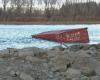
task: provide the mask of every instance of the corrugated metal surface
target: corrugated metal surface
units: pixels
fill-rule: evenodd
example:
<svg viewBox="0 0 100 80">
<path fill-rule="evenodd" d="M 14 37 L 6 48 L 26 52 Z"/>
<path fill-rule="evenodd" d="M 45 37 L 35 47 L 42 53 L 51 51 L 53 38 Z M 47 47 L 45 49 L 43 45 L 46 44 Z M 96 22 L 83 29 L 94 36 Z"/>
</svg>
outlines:
<svg viewBox="0 0 100 80">
<path fill-rule="evenodd" d="M 46 32 L 34 35 L 32 35 L 32 38 L 36 38 L 48 40 L 52 41 L 61 42 L 71 43 L 76 42 L 85 43 L 89 42 L 89 38 L 87 30 L 87 28 L 81 28 L 79 29 L 75 29 L 65 30 L 51 31 Z"/>
</svg>

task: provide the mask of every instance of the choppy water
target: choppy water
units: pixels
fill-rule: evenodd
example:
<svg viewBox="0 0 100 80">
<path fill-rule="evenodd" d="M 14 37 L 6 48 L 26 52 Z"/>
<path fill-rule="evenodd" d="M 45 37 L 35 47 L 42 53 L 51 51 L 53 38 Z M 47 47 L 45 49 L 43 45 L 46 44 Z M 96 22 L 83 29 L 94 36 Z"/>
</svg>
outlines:
<svg viewBox="0 0 100 80">
<path fill-rule="evenodd" d="M 31 37 L 32 34 L 35 34 L 46 31 L 57 30 L 68 29 L 77 28 L 88 27 L 89 36 L 90 40 L 90 44 L 95 44 L 100 43 L 100 24 L 95 24 L 87 25 L 84 24 L 80 25 L 0 25 L 0 49 L 11 48 L 18 48 L 31 47 L 35 46 L 36 47 L 42 48 L 46 48 L 54 46 L 59 45 L 58 43 L 41 40 L 33 39 Z"/>
</svg>

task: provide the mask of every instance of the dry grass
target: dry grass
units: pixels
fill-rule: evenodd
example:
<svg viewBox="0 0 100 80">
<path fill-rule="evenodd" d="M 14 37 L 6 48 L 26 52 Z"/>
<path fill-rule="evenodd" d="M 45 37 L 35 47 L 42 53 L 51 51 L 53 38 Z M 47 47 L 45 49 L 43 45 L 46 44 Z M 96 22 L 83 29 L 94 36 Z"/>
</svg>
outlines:
<svg viewBox="0 0 100 80">
<path fill-rule="evenodd" d="M 98 19 L 94 18 L 82 19 L 78 18 L 74 19 L 63 19 L 65 18 L 58 19 L 60 18 L 56 19 L 52 19 L 42 18 L 11 18 L 7 19 L 0 19 L 0 24 L 100 24 L 100 18 L 96 18 Z"/>
</svg>

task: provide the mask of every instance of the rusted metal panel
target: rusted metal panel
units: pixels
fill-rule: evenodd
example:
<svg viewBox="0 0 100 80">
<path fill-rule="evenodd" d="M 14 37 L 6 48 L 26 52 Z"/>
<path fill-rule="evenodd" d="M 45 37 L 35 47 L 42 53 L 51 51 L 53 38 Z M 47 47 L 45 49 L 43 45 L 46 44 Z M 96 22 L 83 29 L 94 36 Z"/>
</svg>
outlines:
<svg viewBox="0 0 100 80">
<path fill-rule="evenodd" d="M 38 34 L 34 35 L 32 35 L 32 38 L 38 38 L 52 41 L 60 42 L 73 43 L 74 42 L 85 43 L 89 42 L 89 38 L 87 30 L 87 28 L 82 28 L 78 29 L 75 29 L 65 30 L 51 31 Z"/>
</svg>

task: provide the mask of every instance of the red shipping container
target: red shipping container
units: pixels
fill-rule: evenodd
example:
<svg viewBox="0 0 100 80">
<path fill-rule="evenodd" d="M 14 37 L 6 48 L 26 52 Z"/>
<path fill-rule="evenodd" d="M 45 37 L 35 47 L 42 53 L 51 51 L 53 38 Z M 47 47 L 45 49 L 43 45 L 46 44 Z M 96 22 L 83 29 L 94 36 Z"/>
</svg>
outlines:
<svg viewBox="0 0 100 80">
<path fill-rule="evenodd" d="M 89 38 L 87 28 L 80 28 L 78 29 L 73 29 L 65 30 L 51 31 L 41 33 L 34 35 L 32 35 L 32 38 L 36 38 L 41 39 L 53 41 L 63 43 L 61 42 L 70 43 L 77 43 L 75 42 L 80 43 L 88 43 L 89 42 Z"/>
</svg>

